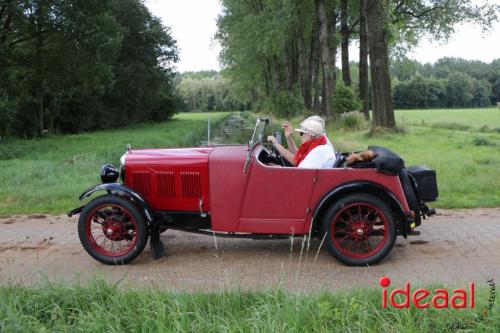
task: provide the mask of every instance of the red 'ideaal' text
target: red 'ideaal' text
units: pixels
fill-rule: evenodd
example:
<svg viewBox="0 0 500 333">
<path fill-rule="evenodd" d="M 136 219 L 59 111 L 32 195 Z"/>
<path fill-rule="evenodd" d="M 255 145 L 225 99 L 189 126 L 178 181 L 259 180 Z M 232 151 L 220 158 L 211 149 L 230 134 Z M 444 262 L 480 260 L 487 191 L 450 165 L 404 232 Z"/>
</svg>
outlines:
<svg viewBox="0 0 500 333">
<path fill-rule="evenodd" d="M 424 288 L 420 288 L 413 291 L 411 289 L 410 283 L 406 281 L 404 289 L 393 289 L 388 296 L 387 288 L 391 282 L 388 277 L 383 277 L 379 279 L 379 283 L 382 288 L 382 307 L 387 308 L 388 304 L 395 308 L 409 308 L 411 302 L 415 308 L 426 308 L 430 306 L 438 309 L 451 307 L 456 309 L 461 308 L 474 308 L 474 282 L 469 283 L 469 289 L 454 289 L 451 294 L 445 289 L 438 288 L 433 291 L 430 291 Z M 403 296 L 398 300 L 399 304 L 395 298 L 397 294 Z"/>
</svg>

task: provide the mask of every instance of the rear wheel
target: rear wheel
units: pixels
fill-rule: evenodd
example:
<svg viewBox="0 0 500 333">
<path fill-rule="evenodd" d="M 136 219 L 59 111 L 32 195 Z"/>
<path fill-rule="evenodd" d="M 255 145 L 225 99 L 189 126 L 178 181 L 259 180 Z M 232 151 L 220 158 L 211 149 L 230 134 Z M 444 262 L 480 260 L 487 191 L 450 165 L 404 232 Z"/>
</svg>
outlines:
<svg viewBox="0 0 500 333">
<path fill-rule="evenodd" d="M 144 217 L 131 201 L 123 197 L 116 195 L 104 195 L 94 199 L 86 205 L 81 214 L 79 219 L 78 230 L 80 241 L 87 252 L 95 259 L 105 264 L 114 265 L 126 264 L 135 259 L 142 251 L 147 243 L 148 235 L 146 223 Z"/>
<path fill-rule="evenodd" d="M 386 203 L 373 195 L 361 193 L 346 196 L 335 202 L 325 214 L 322 223 L 322 231 L 326 236 L 325 240 L 326 246 L 330 253 L 338 260 L 346 265 L 355 266 L 373 264 L 383 259 L 390 251 L 394 245 L 397 236 L 392 211 Z"/>
</svg>

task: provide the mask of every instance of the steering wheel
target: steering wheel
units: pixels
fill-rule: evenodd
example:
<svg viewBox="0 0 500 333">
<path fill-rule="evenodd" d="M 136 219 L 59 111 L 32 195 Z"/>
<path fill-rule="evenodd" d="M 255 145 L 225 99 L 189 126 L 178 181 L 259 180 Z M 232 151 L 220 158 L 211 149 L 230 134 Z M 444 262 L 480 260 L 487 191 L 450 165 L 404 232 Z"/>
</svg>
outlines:
<svg viewBox="0 0 500 333">
<path fill-rule="evenodd" d="M 276 158 L 281 166 L 286 166 L 285 162 L 282 156 L 279 152 L 278 150 L 272 142 L 270 142 L 271 147 L 271 151 L 272 153 Z"/>
</svg>

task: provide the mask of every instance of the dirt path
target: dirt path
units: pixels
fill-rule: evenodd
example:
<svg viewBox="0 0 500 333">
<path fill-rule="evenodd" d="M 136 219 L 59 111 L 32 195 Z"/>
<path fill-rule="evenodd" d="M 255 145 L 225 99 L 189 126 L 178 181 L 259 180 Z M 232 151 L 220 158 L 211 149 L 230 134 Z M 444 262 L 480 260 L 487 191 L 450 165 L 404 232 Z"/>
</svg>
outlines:
<svg viewBox="0 0 500 333">
<path fill-rule="evenodd" d="M 34 215 L 13 217 L 0 219 L 0 283 L 15 282 L 34 284 L 45 279 L 71 281 L 85 281 L 98 275 L 112 281 L 123 281 L 124 285 L 143 286 L 155 286 L 172 290 L 194 290 L 213 291 L 233 289 L 245 289 L 260 290 L 278 286 L 290 291 L 298 291 L 369 286 L 376 286 L 379 277 L 385 274 L 393 281 L 401 284 L 406 281 L 417 283 L 439 282 L 458 287 L 473 280 L 479 284 L 492 276 L 500 282 L 500 208 L 492 209 L 458 210 L 440 210 L 438 215 L 423 222 L 420 236 L 414 236 L 406 240 L 400 237 L 390 255 L 381 264 L 370 267 L 347 267 L 340 264 L 323 248 L 318 252 L 319 241 L 312 241 L 309 249 L 301 251 L 302 239 L 263 241 L 217 238 L 217 249 L 213 237 L 169 231 L 161 235 L 167 251 L 167 256 L 157 261 L 153 261 L 148 246 L 141 256 L 130 265 L 113 267 L 100 264 L 91 258 L 83 249 L 78 240 L 76 217 Z"/>
</svg>

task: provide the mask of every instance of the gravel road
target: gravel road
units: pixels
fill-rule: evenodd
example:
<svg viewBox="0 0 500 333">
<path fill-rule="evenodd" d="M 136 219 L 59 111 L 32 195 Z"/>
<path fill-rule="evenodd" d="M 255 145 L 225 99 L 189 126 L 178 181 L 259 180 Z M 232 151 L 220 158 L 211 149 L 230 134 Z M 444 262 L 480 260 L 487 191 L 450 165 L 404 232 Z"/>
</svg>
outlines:
<svg viewBox="0 0 500 333">
<path fill-rule="evenodd" d="M 400 236 L 390 255 L 380 264 L 369 267 L 346 267 L 339 263 L 323 248 L 318 249 L 321 242 L 315 240 L 311 241 L 310 247 L 302 246 L 302 237 L 291 240 L 260 240 L 224 239 L 184 233 L 170 230 L 161 235 L 168 255 L 154 262 L 148 247 L 132 264 L 124 266 L 106 266 L 92 259 L 83 249 L 79 242 L 77 232 L 77 217 L 39 215 L 15 216 L 0 219 L 0 283 L 21 283 L 32 285 L 44 280 L 73 281 L 85 282 L 99 276 L 111 281 L 120 281 L 123 287 L 136 287 L 149 286 L 176 291 L 262 290 L 278 287 L 293 292 L 341 289 L 365 286 L 375 287 L 380 277 L 384 275 L 389 276 L 394 283 L 443 283 L 461 288 L 467 283 L 473 281 L 479 284 L 492 277 L 500 282 L 500 208 L 488 209 L 460 210 L 439 210 L 438 215 L 423 221 L 420 236 L 413 236 L 406 240 Z"/>
</svg>

